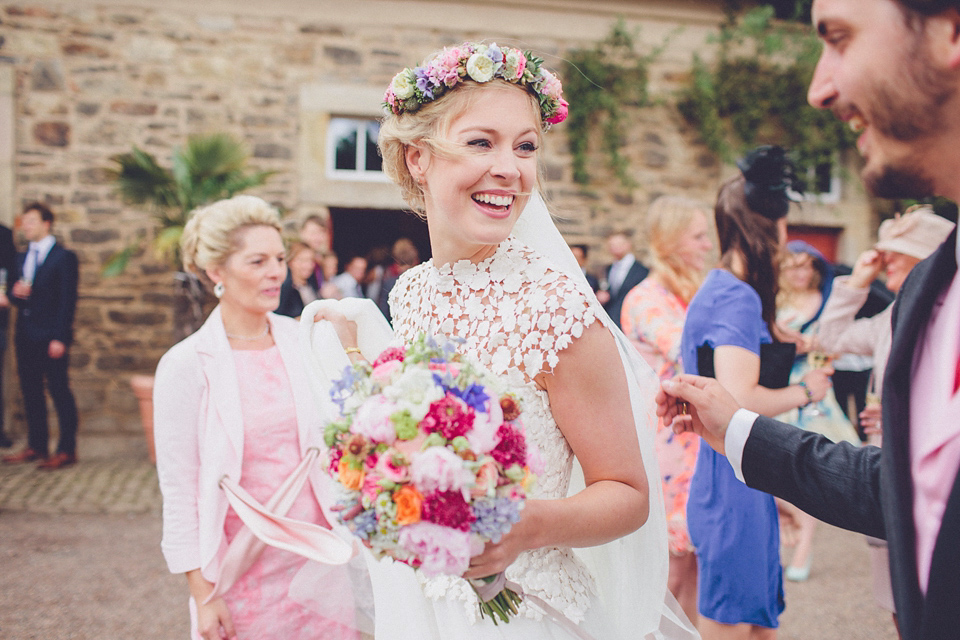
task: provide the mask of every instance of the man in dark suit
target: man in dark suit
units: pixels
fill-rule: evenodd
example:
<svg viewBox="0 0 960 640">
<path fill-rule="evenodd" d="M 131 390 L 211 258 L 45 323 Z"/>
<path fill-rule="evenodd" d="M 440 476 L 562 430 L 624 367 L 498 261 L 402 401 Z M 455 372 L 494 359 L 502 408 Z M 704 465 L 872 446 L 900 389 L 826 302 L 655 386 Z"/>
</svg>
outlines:
<svg viewBox="0 0 960 640">
<path fill-rule="evenodd" d="M 657 409 L 677 431 L 695 430 L 718 452 L 725 453 L 738 476 L 750 486 L 784 498 L 814 516 L 835 525 L 887 539 L 890 553 L 891 577 L 900 631 L 904 640 L 948 640 L 960 636 L 960 420 L 956 419 L 960 406 L 960 279 L 957 275 L 958 244 L 956 230 L 932 256 L 915 267 L 901 289 L 893 311 L 893 343 L 883 386 L 883 449 L 829 443 L 825 438 L 743 410 L 716 381 L 685 375 L 664 383 Z M 858 148 L 864 156 L 863 178 L 871 192 L 884 197 L 917 197 L 936 193 L 960 201 L 960 26 L 960 3 L 956 0 L 814 0 L 813 18 L 825 46 L 807 96 L 814 106 L 831 109 L 860 133 Z"/>
<path fill-rule="evenodd" d="M 606 289 L 602 285 L 597 294 L 598 299 L 614 323 L 620 328 L 622 306 L 625 298 L 631 289 L 640 283 L 648 275 L 648 269 L 635 258 L 631 239 L 626 232 L 617 232 L 607 237 L 607 247 L 613 257 L 614 262 L 606 267 L 605 272 Z"/>
<path fill-rule="evenodd" d="M 68 380 L 69 355 L 68 350 L 73 338 L 73 323 L 77 299 L 78 281 L 78 262 L 76 254 L 60 246 L 51 234 L 54 217 L 50 209 L 39 202 L 26 206 L 21 217 L 21 229 L 29 244 L 28 251 L 19 256 L 21 278 L 14 284 L 12 301 L 18 308 L 15 337 L 18 368 L 28 429 L 28 447 L 21 452 L 4 458 L 5 463 L 40 462 L 39 467 L 45 469 L 58 469 L 76 462 L 77 407 Z M 55 455 L 49 456 L 47 412 L 44 388 L 44 378 L 58 415 L 59 439 Z"/>
<path fill-rule="evenodd" d="M 570 248 L 588 283 L 594 293 L 598 291 L 600 287 L 598 279 L 587 270 L 589 247 L 585 244 L 571 244 Z"/>
<path fill-rule="evenodd" d="M 18 279 L 18 270 L 16 249 L 14 245 L 12 231 L 7 227 L 0 224 L 0 448 L 10 448 L 13 443 L 7 435 L 4 428 L 5 410 L 3 400 L 3 382 L 4 360 L 7 344 L 7 329 L 9 322 L 9 315 L 10 303 L 7 293 L 9 284 Z"/>
</svg>

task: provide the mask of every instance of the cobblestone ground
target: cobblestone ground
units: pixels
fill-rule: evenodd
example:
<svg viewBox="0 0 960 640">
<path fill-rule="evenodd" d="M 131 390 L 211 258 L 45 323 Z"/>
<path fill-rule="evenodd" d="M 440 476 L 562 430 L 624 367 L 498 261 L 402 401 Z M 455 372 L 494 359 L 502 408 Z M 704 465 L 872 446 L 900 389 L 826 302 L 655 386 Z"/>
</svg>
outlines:
<svg viewBox="0 0 960 640">
<path fill-rule="evenodd" d="M 160 552 L 160 498 L 154 467 L 145 461 L 86 459 L 74 467 L 55 472 L 40 472 L 32 466 L 0 466 L 0 640 L 184 640 L 189 636 L 184 578 L 168 574 Z M 814 568 L 809 582 L 785 584 L 787 608 L 781 619 L 780 640 L 896 640 L 897 636 L 888 615 L 873 604 L 866 546 L 861 536 L 822 525 L 816 535 Z"/>
</svg>

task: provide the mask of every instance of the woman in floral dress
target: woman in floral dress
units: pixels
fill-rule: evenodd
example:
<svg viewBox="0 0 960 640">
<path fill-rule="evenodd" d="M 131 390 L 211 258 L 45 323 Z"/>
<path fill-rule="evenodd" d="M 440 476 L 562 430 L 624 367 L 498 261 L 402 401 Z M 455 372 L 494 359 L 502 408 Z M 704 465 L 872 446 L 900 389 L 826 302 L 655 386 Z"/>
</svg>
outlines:
<svg viewBox="0 0 960 640">
<path fill-rule="evenodd" d="M 702 279 L 708 254 L 713 247 L 705 205 L 679 196 L 662 196 L 652 203 L 646 218 L 646 232 L 651 251 L 652 272 L 626 295 L 620 323 L 627 337 L 662 380 L 681 374 L 680 347 L 686 310 Z M 692 434 L 674 434 L 671 428 L 664 428 L 661 420 L 657 428 L 656 445 L 666 508 L 670 557 L 669 587 L 690 620 L 697 620 L 696 598 L 697 580 L 696 559 L 686 523 L 686 509 L 690 483 L 699 450 L 699 439 Z"/>
</svg>

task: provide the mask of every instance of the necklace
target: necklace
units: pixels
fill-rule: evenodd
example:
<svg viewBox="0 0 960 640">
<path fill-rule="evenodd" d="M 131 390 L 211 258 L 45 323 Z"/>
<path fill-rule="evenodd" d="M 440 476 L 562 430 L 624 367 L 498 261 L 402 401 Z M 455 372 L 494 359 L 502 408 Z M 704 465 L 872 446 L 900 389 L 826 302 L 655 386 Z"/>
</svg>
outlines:
<svg viewBox="0 0 960 640">
<path fill-rule="evenodd" d="M 244 341 L 254 341 L 259 340 L 265 337 L 269 332 L 270 326 L 268 322 L 263 331 L 259 334 L 255 336 L 247 336 L 237 335 L 226 332 L 226 336 L 231 339 L 239 340 Z"/>
</svg>

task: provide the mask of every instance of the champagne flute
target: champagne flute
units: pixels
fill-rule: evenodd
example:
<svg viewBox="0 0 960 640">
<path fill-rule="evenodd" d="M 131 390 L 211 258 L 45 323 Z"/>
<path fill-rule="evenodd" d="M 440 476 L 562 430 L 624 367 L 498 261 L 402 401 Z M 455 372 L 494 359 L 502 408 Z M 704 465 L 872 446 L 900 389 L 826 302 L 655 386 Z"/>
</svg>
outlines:
<svg viewBox="0 0 960 640">
<path fill-rule="evenodd" d="M 833 356 L 823 351 L 818 338 L 819 327 L 819 323 L 814 323 L 810 329 L 810 349 L 807 353 L 807 363 L 810 370 L 820 369 L 829 365 L 833 361 Z M 811 406 L 807 411 L 807 415 L 814 417 L 824 415 L 820 400 Z"/>
</svg>

